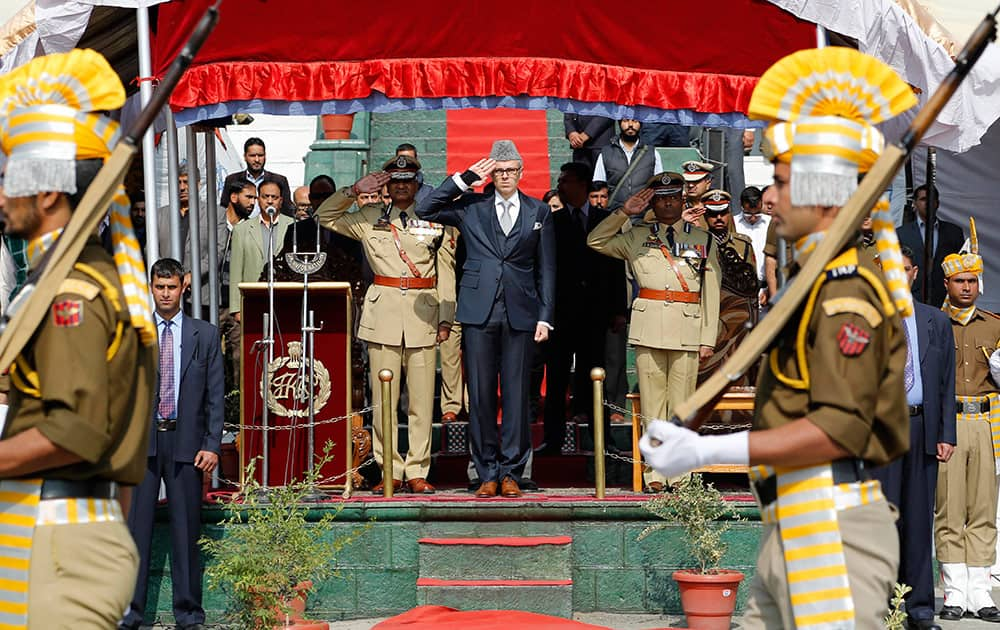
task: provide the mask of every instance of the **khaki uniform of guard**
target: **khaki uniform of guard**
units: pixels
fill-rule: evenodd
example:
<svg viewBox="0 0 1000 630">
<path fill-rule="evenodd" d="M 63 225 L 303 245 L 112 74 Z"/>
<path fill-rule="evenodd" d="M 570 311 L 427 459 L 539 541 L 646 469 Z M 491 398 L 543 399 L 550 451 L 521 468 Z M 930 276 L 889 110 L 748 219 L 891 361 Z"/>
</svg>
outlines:
<svg viewBox="0 0 1000 630">
<path fill-rule="evenodd" d="M 440 410 L 442 414 L 460 414 L 465 406 L 465 383 L 463 373 L 461 347 L 462 330 L 460 322 L 453 322 L 449 338 L 439 345 L 441 373 Z M 457 245 L 460 235 L 458 229 L 446 226 L 439 256 L 447 256 L 452 262 L 452 272 L 440 274 L 438 280 L 438 292 L 440 300 L 455 303 L 457 296 L 457 289 L 455 281 L 454 264 Z"/>
<path fill-rule="evenodd" d="M 852 247 L 833 260 L 820 277 L 821 284 L 811 311 L 804 306 L 777 338 L 762 362 L 755 405 L 754 431 L 775 428 L 805 417 L 866 466 L 880 466 L 903 454 L 909 446 L 909 421 L 903 385 L 907 348 L 899 317 L 889 301 L 877 267 Z M 836 511 L 858 628 L 881 628 L 871 624 L 872 612 L 886 609 L 885 597 L 896 580 L 899 558 L 895 515 L 874 481 L 861 493 L 861 505 Z M 779 526 L 774 522 L 763 525 L 756 573 L 750 584 L 750 598 L 744 618 L 743 628 L 795 628 Z M 800 325 L 805 327 L 805 343 L 796 351 Z M 803 257 L 791 266 L 792 276 L 807 258 Z M 835 486 L 850 492 L 858 482 Z M 858 345 L 853 345 L 844 333 L 851 330 Z"/>
<path fill-rule="evenodd" d="M 699 346 L 715 347 L 719 321 L 720 275 L 715 239 L 706 231 L 679 220 L 668 228 L 652 220 L 636 226 L 624 233 L 619 232 L 630 218 L 618 209 L 595 227 L 588 236 L 587 244 L 599 253 L 629 261 L 641 291 L 632 303 L 628 342 L 635 346 L 642 415 L 645 419 L 670 417 L 674 405 L 690 396 L 695 389 L 699 360 Z M 675 247 L 671 254 L 674 265 L 668 260 L 660 244 L 669 249 L 669 228 L 672 228 Z M 652 482 L 664 483 L 666 479 L 654 470 L 644 474 L 647 485 Z M 655 298 L 643 296 L 651 291 L 663 293 Z"/>
<path fill-rule="evenodd" d="M 96 237 L 91 237 L 68 278 L 62 283 L 48 315 L 10 369 L 10 404 L 4 440 L 35 427 L 56 445 L 82 458 L 81 462 L 39 473 L 47 480 L 113 482 L 135 486 L 144 477 L 157 365 L 155 346 L 145 348 L 131 325 L 115 265 Z M 98 616 L 106 622 L 100 627 L 113 628 L 129 604 L 135 584 L 139 558 L 116 499 L 45 499 L 43 494 L 31 544 L 28 611 L 29 629 L 86 628 Z"/>
<path fill-rule="evenodd" d="M 429 472 L 435 375 L 436 371 L 435 343 L 439 324 L 453 322 L 455 309 L 454 293 L 440 297 L 437 282 L 454 287 L 454 261 L 451 250 L 440 246 L 444 235 L 443 226 L 419 220 L 414 211 L 415 203 L 408 208 L 392 207 L 387 222 L 380 222 L 384 212 L 383 204 L 368 205 L 353 213 L 346 213 L 355 201 L 348 188 L 343 188 L 317 208 L 317 215 L 324 226 L 342 235 L 360 241 L 375 278 L 365 294 L 357 336 L 368 343 L 371 387 L 377 401 L 380 390 L 379 372 L 386 368 L 393 372 L 390 406 L 393 411 L 398 407 L 400 372 L 405 369 L 409 399 L 408 420 L 409 448 L 404 461 L 396 448 L 393 454 L 393 474 L 396 481 L 426 478 Z M 374 422 L 374 454 L 380 465 L 383 457 L 383 439 L 380 422 Z M 393 412 L 393 435 L 397 432 L 396 414 Z M 408 220 L 404 227 L 400 212 L 406 212 Z M 401 249 L 410 263 L 399 254 Z M 448 281 L 440 279 L 450 274 Z"/>
<path fill-rule="evenodd" d="M 998 388 L 991 378 L 987 354 L 993 354 L 1000 342 L 1000 320 L 995 314 L 977 308 L 971 319 L 965 326 L 952 319 L 956 353 L 956 377 L 957 441 L 954 453 L 948 462 L 939 464 L 935 512 L 935 546 L 937 560 L 941 563 L 958 563 L 973 567 L 990 567 L 995 560 L 997 532 L 995 520 L 997 508 L 997 482 L 990 416 L 990 397 L 996 396 Z M 964 397 L 976 398 L 978 402 L 970 402 L 973 408 L 977 407 L 983 411 L 968 413 L 960 400 Z"/>
</svg>

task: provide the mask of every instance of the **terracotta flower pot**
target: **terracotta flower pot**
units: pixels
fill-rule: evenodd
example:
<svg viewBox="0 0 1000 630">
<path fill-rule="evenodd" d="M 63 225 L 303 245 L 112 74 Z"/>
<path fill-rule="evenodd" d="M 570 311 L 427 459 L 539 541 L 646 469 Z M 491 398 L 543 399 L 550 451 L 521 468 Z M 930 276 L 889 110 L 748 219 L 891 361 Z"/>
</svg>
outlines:
<svg viewBox="0 0 1000 630">
<path fill-rule="evenodd" d="M 322 125 L 325 139 L 331 140 L 336 139 L 349 139 L 352 127 L 353 127 L 354 114 L 328 114 L 321 116 Z"/>
<path fill-rule="evenodd" d="M 723 569 L 710 573 L 703 574 L 690 570 L 678 570 L 671 575 L 679 586 L 682 606 L 689 628 L 703 630 L 729 630 L 732 616 L 735 610 L 737 590 L 744 576 L 741 572 Z"/>
<path fill-rule="evenodd" d="M 285 620 L 274 626 L 272 630 L 329 630 L 328 622 L 307 620 L 303 616 L 306 606 L 306 600 L 313 583 L 309 581 L 302 581 L 293 588 L 298 593 L 295 597 L 283 603 L 291 610 L 286 614 L 281 606 L 274 609 L 274 617 L 280 620 L 285 617 Z M 258 600 L 258 604 L 263 603 Z"/>
</svg>

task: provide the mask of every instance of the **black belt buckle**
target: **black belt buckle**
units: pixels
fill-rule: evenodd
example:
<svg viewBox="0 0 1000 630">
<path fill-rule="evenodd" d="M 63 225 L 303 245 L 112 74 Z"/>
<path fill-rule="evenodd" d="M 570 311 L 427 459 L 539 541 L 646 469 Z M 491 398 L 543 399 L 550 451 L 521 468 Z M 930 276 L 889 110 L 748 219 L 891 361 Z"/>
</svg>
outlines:
<svg viewBox="0 0 1000 630">
<path fill-rule="evenodd" d="M 176 428 L 176 419 L 157 419 L 156 424 L 156 430 L 159 432 L 165 432 L 174 431 Z"/>
<path fill-rule="evenodd" d="M 834 485 L 868 480 L 869 476 L 865 470 L 864 460 L 855 458 L 844 458 L 831 462 L 831 466 Z M 773 475 L 754 483 L 755 490 L 762 507 L 766 507 L 777 499 L 777 475 Z"/>
<path fill-rule="evenodd" d="M 118 485 L 115 481 L 103 480 L 75 480 L 45 479 L 42 484 L 40 500 L 79 498 L 114 499 L 118 497 Z"/>
<path fill-rule="evenodd" d="M 921 415 L 923 414 L 923 407 L 922 403 L 917 405 L 908 405 L 909 414 L 911 417 Z"/>
</svg>

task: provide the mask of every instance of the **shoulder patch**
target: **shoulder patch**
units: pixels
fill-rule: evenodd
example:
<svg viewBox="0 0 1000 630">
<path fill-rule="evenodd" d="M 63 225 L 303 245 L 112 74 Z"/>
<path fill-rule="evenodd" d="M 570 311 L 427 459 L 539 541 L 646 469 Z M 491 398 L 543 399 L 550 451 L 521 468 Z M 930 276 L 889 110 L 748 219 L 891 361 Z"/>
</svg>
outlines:
<svg viewBox="0 0 1000 630">
<path fill-rule="evenodd" d="M 825 300 L 822 304 L 822 309 L 826 316 L 832 316 L 844 313 L 851 313 L 859 315 L 865 319 L 872 328 L 878 327 L 884 318 L 875 306 L 859 298 L 849 297 L 843 297 Z"/>
<path fill-rule="evenodd" d="M 828 280 L 834 280 L 852 277 L 858 275 L 857 265 L 843 265 L 835 267 L 826 270 L 826 276 Z"/>
<path fill-rule="evenodd" d="M 87 281 L 75 278 L 66 278 L 60 285 L 57 292 L 59 294 L 72 294 L 81 296 L 88 300 L 92 300 L 101 292 L 99 287 Z"/>
<path fill-rule="evenodd" d="M 81 325 L 83 317 L 83 302 L 79 300 L 66 299 L 53 303 L 52 308 L 52 315 L 53 325 L 60 327 L 77 327 Z"/>
<path fill-rule="evenodd" d="M 843 355 L 851 357 L 860 355 L 865 349 L 869 343 L 871 336 L 869 332 L 851 323 L 845 322 L 841 327 L 837 336 L 838 344 Z"/>
</svg>

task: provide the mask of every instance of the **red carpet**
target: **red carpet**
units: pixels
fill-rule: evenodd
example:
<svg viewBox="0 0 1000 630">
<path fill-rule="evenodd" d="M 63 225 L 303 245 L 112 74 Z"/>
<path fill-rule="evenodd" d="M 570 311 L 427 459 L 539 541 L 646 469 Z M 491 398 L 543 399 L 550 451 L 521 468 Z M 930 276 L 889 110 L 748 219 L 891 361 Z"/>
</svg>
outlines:
<svg viewBox="0 0 1000 630">
<path fill-rule="evenodd" d="M 552 187 L 548 151 L 548 134 L 545 111 L 506 109 L 484 110 L 483 109 L 447 110 L 447 170 L 449 174 L 463 171 L 477 160 L 488 156 L 494 140 L 501 139 L 510 139 L 514 141 L 523 159 L 524 171 L 519 190 L 529 195 L 539 198 Z"/>
<path fill-rule="evenodd" d="M 436 630 L 467 630 L 471 628 L 482 630 L 540 629 L 567 630 L 609 630 L 605 627 L 593 625 L 561 618 L 527 612 L 503 610 L 461 611 L 441 606 L 420 606 L 376 625 L 373 630 L 417 629 Z"/>
</svg>

